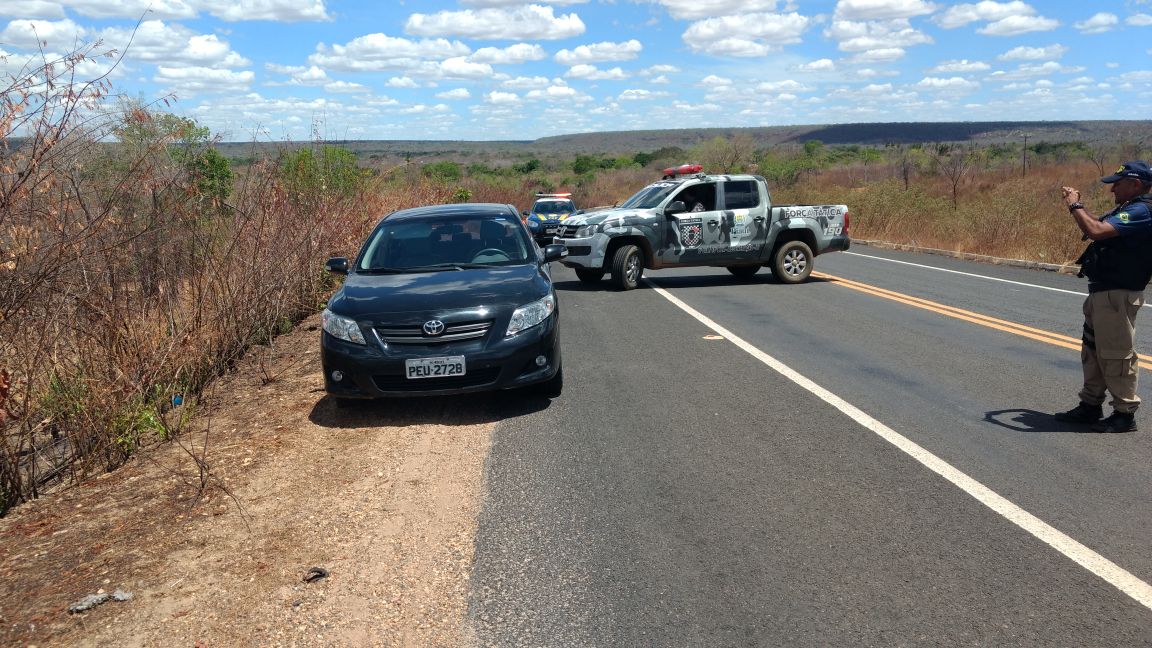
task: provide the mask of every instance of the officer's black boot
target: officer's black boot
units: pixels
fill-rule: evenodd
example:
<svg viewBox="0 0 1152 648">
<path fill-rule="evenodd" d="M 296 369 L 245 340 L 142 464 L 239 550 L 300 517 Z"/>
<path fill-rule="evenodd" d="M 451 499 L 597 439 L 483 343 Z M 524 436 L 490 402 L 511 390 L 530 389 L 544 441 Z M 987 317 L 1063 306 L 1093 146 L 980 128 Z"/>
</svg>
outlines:
<svg viewBox="0 0 1152 648">
<path fill-rule="evenodd" d="M 1081 401 L 1077 406 L 1070 410 L 1063 412 L 1055 413 L 1054 418 L 1059 421 L 1077 423 L 1094 423 L 1100 420 L 1103 415 L 1103 410 L 1101 405 L 1090 405 Z"/>
<path fill-rule="evenodd" d="M 1137 431 L 1137 426 L 1134 417 L 1134 413 L 1114 411 L 1111 415 L 1095 424 L 1091 428 L 1092 432 L 1109 433 L 1120 433 Z"/>
</svg>

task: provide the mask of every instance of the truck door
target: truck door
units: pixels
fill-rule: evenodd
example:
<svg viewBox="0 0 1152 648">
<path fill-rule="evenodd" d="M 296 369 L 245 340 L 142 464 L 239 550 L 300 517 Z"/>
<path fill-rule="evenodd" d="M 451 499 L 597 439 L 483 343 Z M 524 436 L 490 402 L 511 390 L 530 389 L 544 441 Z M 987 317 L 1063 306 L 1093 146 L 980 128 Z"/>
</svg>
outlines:
<svg viewBox="0 0 1152 648">
<path fill-rule="evenodd" d="M 671 214 L 665 211 L 666 229 L 662 247 L 657 252 L 662 264 L 674 265 L 684 263 L 699 264 L 725 260 L 730 254 L 730 242 L 721 212 L 718 208 L 718 187 L 716 182 L 704 182 L 686 186 L 671 196 L 665 206 L 682 201 L 685 211 L 673 210 Z"/>
<path fill-rule="evenodd" d="M 723 220 L 723 232 L 728 245 L 729 260 L 736 261 L 759 259 L 768 234 L 769 225 L 767 204 L 761 195 L 758 183 L 754 180 L 730 180 L 722 183 L 720 216 Z"/>
</svg>

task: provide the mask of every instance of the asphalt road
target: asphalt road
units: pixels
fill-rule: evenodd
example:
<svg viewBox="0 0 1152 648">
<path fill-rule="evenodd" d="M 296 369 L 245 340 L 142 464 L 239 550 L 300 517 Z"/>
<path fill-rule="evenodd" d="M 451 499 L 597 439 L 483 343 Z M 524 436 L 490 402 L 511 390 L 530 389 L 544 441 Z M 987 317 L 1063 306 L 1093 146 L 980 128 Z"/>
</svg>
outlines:
<svg viewBox="0 0 1152 648">
<path fill-rule="evenodd" d="M 817 271 L 832 276 L 793 287 L 774 283 L 768 270 L 749 280 L 736 280 L 720 268 L 648 272 L 649 285 L 626 293 L 580 284 L 571 271 L 558 266 L 566 393 L 545 407 L 516 408 L 497 426 L 486 469 L 487 480 L 471 584 L 469 620 L 476 644 L 486 646 L 1152 646 L 1152 598 L 1137 600 L 1152 578 L 1152 417 L 1139 419 L 1144 431 L 1123 435 L 1083 434 L 1047 415 L 1075 404 L 1079 383 L 1078 340 L 1084 280 L 1056 274 L 861 247 L 817 259 Z M 883 436 L 890 432 L 960 476 L 946 478 Z M 765 357 L 825 390 L 823 398 L 765 363 Z M 721 335 L 665 296 L 670 295 L 730 333 Z M 1140 397 L 1152 400 L 1146 376 Z"/>
</svg>

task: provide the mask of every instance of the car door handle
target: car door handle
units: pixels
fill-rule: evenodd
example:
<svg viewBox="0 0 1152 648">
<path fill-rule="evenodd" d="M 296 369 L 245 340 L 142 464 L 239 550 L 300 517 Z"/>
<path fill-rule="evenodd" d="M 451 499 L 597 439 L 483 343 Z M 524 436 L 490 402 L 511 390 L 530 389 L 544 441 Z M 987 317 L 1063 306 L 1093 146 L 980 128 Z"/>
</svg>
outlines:
<svg viewBox="0 0 1152 648">
<path fill-rule="evenodd" d="M 754 220 L 754 222 L 759 223 L 763 222 L 765 219 L 765 218 L 761 216 L 762 217 L 756 217 L 752 220 Z"/>
<path fill-rule="evenodd" d="M 709 225 L 713 225 L 714 226 L 719 224 L 719 221 L 717 220 L 712 220 L 708 221 Z"/>
</svg>

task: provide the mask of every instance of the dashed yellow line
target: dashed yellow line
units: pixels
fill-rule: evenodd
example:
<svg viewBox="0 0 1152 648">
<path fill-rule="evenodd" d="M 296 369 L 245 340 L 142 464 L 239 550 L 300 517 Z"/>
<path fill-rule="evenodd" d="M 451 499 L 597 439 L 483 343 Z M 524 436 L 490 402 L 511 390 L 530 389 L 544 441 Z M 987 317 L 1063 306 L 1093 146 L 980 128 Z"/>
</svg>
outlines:
<svg viewBox="0 0 1152 648">
<path fill-rule="evenodd" d="M 1006 332 L 1049 344 L 1079 351 L 1081 346 L 1079 339 L 962 309 L 896 292 L 824 273 L 813 272 L 812 276 L 864 293 L 869 294 L 989 328 Z M 1152 358 L 1138 354 L 1140 368 L 1152 369 Z"/>
</svg>

